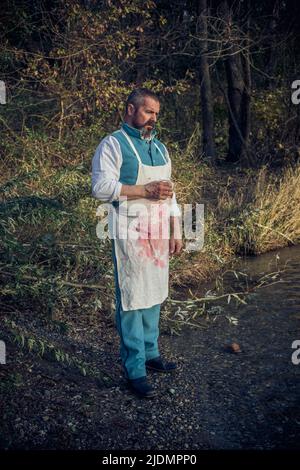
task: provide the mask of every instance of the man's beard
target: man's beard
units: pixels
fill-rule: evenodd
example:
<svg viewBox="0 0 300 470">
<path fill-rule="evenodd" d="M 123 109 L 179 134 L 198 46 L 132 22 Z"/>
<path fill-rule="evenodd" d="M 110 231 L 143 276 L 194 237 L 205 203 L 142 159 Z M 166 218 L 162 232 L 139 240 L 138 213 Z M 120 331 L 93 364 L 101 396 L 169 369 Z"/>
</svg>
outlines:
<svg viewBox="0 0 300 470">
<path fill-rule="evenodd" d="M 153 125 L 151 129 L 147 128 L 144 126 L 141 127 L 141 132 L 144 137 L 150 137 L 151 134 L 154 129 L 154 127 Z"/>
<path fill-rule="evenodd" d="M 133 121 L 132 122 L 134 127 L 138 129 L 142 132 L 142 135 L 151 135 L 151 133 L 155 128 L 155 123 L 154 123 L 150 121 L 147 122 L 143 125 L 138 125 L 135 119 L 135 117 L 133 117 Z M 147 128 L 148 124 L 150 126 L 151 124 L 152 128 L 151 129 Z"/>
</svg>

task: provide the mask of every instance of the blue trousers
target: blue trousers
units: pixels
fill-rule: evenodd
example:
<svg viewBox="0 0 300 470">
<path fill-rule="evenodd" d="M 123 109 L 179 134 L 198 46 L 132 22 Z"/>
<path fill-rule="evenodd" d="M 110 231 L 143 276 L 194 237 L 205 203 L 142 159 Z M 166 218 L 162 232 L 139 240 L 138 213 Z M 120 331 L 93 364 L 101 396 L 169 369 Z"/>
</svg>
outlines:
<svg viewBox="0 0 300 470">
<path fill-rule="evenodd" d="M 159 326 L 160 310 L 161 304 L 157 304 L 149 308 L 135 310 L 123 311 L 118 278 L 117 263 L 115 251 L 115 243 L 112 238 L 112 255 L 114 264 L 115 282 L 116 308 L 116 318 L 115 316 L 116 327 L 120 337 L 120 355 L 124 371 L 125 377 L 129 379 L 134 379 L 146 376 L 145 361 L 159 356 L 158 342 L 159 332 Z"/>
</svg>

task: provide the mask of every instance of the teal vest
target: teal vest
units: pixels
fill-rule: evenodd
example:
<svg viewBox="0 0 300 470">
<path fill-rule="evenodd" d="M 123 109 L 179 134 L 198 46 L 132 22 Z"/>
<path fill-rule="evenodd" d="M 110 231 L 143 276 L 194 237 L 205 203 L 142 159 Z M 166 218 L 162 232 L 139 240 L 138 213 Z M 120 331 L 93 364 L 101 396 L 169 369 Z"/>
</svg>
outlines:
<svg viewBox="0 0 300 470">
<path fill-rule="evenodd" d="M 166 148 L 159 140 L 154 137 L 157 131 L 152 131 L 152 138 L 148 140 L 142 138 L 141 131 L 128 125 L 127 123 L 123 123 L 121 127 L 128 134 L 140 157 L 143 164 L 153 166 L 157 166 L 166 164 L 166 162 L 161 154 L 159 148 L 167 161 Z M 111 134 L 114 137 L 118 140 L 121 149 L 123 162 L 120 169 L 120 176 L 119 180 L 122 184 L 131 185 L 135 185 L 137 180 L 138 172 L 138 160 L 124 134 L 119 129 Z M 120 201 L 113 201 L 113 205 L 117 207 Z"/>
</svg>

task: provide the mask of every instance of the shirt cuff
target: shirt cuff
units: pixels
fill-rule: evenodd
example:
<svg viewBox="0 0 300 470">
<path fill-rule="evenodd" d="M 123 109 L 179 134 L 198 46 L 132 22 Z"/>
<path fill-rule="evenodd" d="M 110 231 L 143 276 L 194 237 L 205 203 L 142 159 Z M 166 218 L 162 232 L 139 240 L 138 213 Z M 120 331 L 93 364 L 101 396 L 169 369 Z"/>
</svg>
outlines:
<svg viewBox="0 0 300 470">
<path fill-rule="evenodd" d="M 170 216 L 174 217 L 178 217 L 181 216 L 181 211 L 178 207 L 177 205 L 175 208 L 171 207 L 170 210 Z"/>
<path fill-rule="evenodd" d="M 181 216 L 181 210 L 177 203 L 176 196 L 174 192 L 171 200 L 170 209 L 170 213 L 169 211 L 170 216 L 177 217 Z"/>
</svg>

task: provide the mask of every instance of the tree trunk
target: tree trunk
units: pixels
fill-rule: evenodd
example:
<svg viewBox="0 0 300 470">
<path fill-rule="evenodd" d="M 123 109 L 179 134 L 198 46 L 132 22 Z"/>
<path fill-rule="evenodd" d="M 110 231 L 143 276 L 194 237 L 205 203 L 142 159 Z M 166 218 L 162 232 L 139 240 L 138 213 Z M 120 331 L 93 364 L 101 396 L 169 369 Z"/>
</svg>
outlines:
<svg viewBox="0 0 300 470">
<path fill-rule="evenodd" d="M 267 53 L 268 54 L 266 67 L 265 70 L 266 75 L 265 80 L 265 84 L 266 88 L 273 89 L 276 84 L 274 76 L 278 59 L 278 51 L 276 48 L 276 36 L 277 28 L 279 13 L 279 1 L 275 1 L 275 3 L 266 9 L 269 14 L 268 29 L 268 36 L 266 41 Z M 268 11 L 271 6 L 271 10 L 269 13 Z"/>
<path fill-rule="evenodd" d="M 247 163 L 252 164 L 254 163 L 249 148 L 251 125 L 251 80 L 250 57 L 250 43 L 249 39 L 250 21 L 250 16 L 248 16 L 247 24 L 246 49 L 242 57 L 242 63 L 244 74 L 244 78 L 245 86 L 243 91 L 242 110 L 242 120 L 241 125 L 242 129 L 242 133 L 244 140 L 244 157 L 247 161 Z"/>
<path fill-rule="evenodd" d="M 142 29 L 140 32 L 139 30 L 138 41 L 138 53 L 139 51 L 137 63 L 136 82 L 137 86 L 142 86 L 142 85 L 146 78 L 147 73 L 146 68 L 145 59 L 143 55 L 143 51 L 145 50 L 145 37 L 144 32 Z"/>
<path fill-rule="evenodd" d="M 208 13 L 207 4 L 207 0 L 198 0 L 198 10 L 199 16 L 198 31 L 203 39 L 202 44 L 199 64 L 200 86 L 200 90 L 202 114 L 203 138 L 203 153 L 205 157 L 209 157 L 215 160 L 216 154 L 214 140 L 214 122 L 213 103 L 211 85 L 210 73 L 207 55 L 207 19 Z"/>
<path fill-rule="evenodd" d="M 227 82 L 229 121 L 229 133 L 228 152 L 226 161 L 231 162 L 236 162 L 247 157 L 250 131 L 250 72 L 249 53 L 247 52 L 242 56 L 240 50 L 242 46 L 235 41 L 231 41 L 231 34 L 230 27 L 233 21 L 232 14 L 228 6 L 227 0 L 222 3 L 222 11 L 228 25 L 228 43 L 231 45 L 228 57 L 225 60 L 225 66 Z"/>
</svg>

